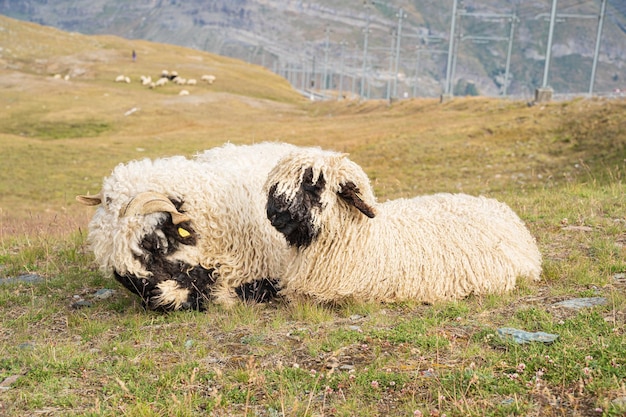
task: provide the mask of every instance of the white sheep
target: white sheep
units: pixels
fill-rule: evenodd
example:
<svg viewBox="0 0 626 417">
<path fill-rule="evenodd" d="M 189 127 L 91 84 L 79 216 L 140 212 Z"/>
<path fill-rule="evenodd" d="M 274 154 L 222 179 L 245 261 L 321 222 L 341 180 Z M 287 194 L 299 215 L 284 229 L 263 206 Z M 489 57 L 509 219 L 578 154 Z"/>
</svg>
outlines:
<svg viewBox="0 0 626 417">
<path fill-rule="evenodd" d="M 213 84 L 216 79 L 217 78 L 213 75 L 208 74 L 201 76 L 201 80 L 204 81 L 209 84 Z"/>
<path fill-rule="evenodd" d="M 236 302 L 238 297 L 260 299 L 275 292 L 271 282 L 281 276 L 289 251 L 284 239 L 268 222 L 265 215 L 265 198 L 262 187 L 267 174 L 280 157 L 295 149 L 293 145 L 272 143 L 242 146 L 227 145 L 209 150 L 190 159 L 181 156 L 152 160 L 146 159 L 118 165 L 104 181 L 101 191 L 97 195 L 77 196 L 79 202 L 89 205 L 99 205 L 89 225 L 88 239 L 96 261 L 103 271 L 110 274 L 132 292 L 138 294 L 149 308 L 157 310 L 200 309 L 207 299 L 228 306 Z"/>
<path fill-rule="evenodd" d="M 187 85 L 195 85 L 197 84 L 197 80 L 195 79 L 188 79 L 186 82 Z"/>
<path fill-rule="evenodd" d="M 184 89 L 179 92 L 180 97 L 181 96 L 186 96 L 190 94 L 188 90 Z"/>
<path fill-rule="evenodd" d="M 127 82 L 127 77 L 123 75 L 119 75 L 115 78 L 115 82 Z M 128 82 L 130 81 L 128 78 Z"/>
<path fill-rule="evenodd" d="M 167 78 L 161 77 L 154 83 L 155 85 L 155 87 L 159 87 L 164 86 L 169 82 L 169 79 Z"/>
<path fill-rule="evenodd" d="M 151 76 L 147 76 L 141 75 L 140 78 L 140 80 L 143 86 L 148 86 L 152 83 L 152 79 Z"/>
<path fill-rule="evenodd" d="M 348 299 L 390 302 L 405 300 L 414 300 L 431 303 L 441 300 L 456 300 L 472 294 L 502 293 L 514 288 L 517 276 L 538 280 L 541 272 L 541 256 L 534 239 L 518 216 L 506 205 L 493 199 L 462 194 L 438 194 L 378 203 L 364 171 L 343 154 L 313 148 L 297 151 L 283 158 L 270 173 L 264 188 L 268 194 L 267 215 L 273 226 L 284 235 L 291 247 L 294 256 L 281 280 L 282 294 L 289 298 L 307 296 L 322 302 L 334 302 Z"/>
</svg>

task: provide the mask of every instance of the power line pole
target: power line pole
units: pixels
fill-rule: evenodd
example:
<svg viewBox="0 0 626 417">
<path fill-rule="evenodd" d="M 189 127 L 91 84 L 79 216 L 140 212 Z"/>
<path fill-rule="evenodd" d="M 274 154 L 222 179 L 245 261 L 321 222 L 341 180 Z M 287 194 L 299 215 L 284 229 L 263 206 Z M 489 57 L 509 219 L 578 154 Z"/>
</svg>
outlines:
<svg viewBox="0 0 626 417">
<path fill-rule="evenodd" d="M 601 5 L 598 25 L 594 55 L 590 82 L 589 89 L 588 93 L 590 97 L 593 95 L 593 91 L 595 80 L 596 71 L 599 54 L 603 25 L 604 17 L 606 9 L 607 0 L 602 0 Z"/>
<path fill-rule="evenodd" d="M 342 41 L 340 44 L 341 49 L 340 60 L 340 64 L 339 85 L 339 90 L 337 98 L 339 100 L 341 100 L 343 95 L 343 89 L 344 67 L 344 58 L 346 41 Z"/>
<path fill-rule="evenodd" d="M 509 74 L 511 57 L 515 27 L 518 18 L 517 17 L 515 12 L 510 19 L 510 28 L 508 46 L 507 51 L 507 55 L 505 67 L 505 73 L 503 85 L 502 95 L 506 98 L 509 82 Z"/>
<path fill-rule="evenodd" d="M 366 73 L 367 58 L 368 48 L 368 43 L 370 20 L 370 5 L 366 1 L 365 6 L 367 11 L 366 24 L 364 31 L 364 43 L 363 50 L 362 71 L 362 75 L 360 89 L 360 95 L 361 99 L 363 98 L 365 93 Z"/>
<path fill-rule="evenodd" d="M 393 70 L 393 65 L 394 43 L 396 39 L 394 31 L 392 29 L 391 38 L 391 43 L 389 51 L 389 76 Z M 391 79 L 388 79 L 387 83 L 386 96 L 386 100 L 390 101 L 391 95 Z"/>
<path fill-rule="evenodd" d="M 548 77 L 551 55 L 552 44 L 553 38 L 554 28 L 556 20 L 557 0 L 553 0 L 552 5 L 549 28 L 548 39 L 544 69 L 543 79 L 542 84 L 542 88 L 547 88 L 548 84 Z"/>
<path fill-rule="evenodd" d="M 546 54 L 544 66 L 544 70 L 542 86 L 535 91 L 535 102 L 541 102 L 550 101 L 552 98 L 553 90 L 548 87 L 548 78 L 551 54 L 553 34 L 556 20 L 557 0 L 553 0 L 551 9 L 549 30 Z"/>
<path fill-rule="evenodd" d="M 412 97 L 415 98 L 417 97 L 418 75 L 419 71 L 420 55 L 421 50 L 419 47 L 419 43 L 416 49 L 416 57 L 414 73 L 414 80 L 412 93 Z"/>
<path fill-rule="evenodd" d="M 398 95 L 397 92 L 398 77 L 400 54 L 400 49 L 402 28 L 402 24 L 403 18 L 407 16 L 401 7 L 399 10 L 397 14 L 398 18 L 398 24 L 396 44 L 394 75 L 393 96 L 397 98 Z"/>
<path fill-rule="evenodd" d="M 456 71 L 457 63 L 459 48 L 460 43 L 463 41 L 464 37 L 461 26 L 461 21 L 462 11 L 459 11 L 457 19 L 457 25 L 460 29 L 458 35 L 456 35 L 454 44 L 453 48 L 452 61 L 452 68 L 451 72 L 449 93 L 452 97 L 454 94 L 454 81 L 456 78 Z"/>
<path fill-rule="evenodd" d="M 325 31 L 325 37 L 324 56 L 323 79 L 320 84 L 321 84 L 320 89 L 323 90 L 328 90 L 328 64 L 329 42 L 329 37 L 330 29 L 327 24 Z"/>
<path fill-rule="evenodd" d="M 451 98 L 451 89 L 452 59 L 454 44 L 456 25 L 456 18 L 457 14 L 458 0 L 453 0 L 453 5 L 451 22 L 451 26 L 449 38 L 448 56 L 446 70 L 446 78 L 444 90 L 444 93 L 442 97 L 442 102 L 449 98 Z"/>
</svg>

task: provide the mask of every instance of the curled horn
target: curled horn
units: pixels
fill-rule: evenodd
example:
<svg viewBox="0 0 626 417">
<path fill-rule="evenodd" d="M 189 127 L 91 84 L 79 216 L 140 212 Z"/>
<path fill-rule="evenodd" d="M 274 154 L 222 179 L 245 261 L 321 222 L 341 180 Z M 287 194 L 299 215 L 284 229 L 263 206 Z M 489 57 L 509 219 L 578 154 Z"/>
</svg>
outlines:
<svg viewBox="0 0 626 417">
<path fill-rule="evenodd" d="M 80 195 L 76 196 L 76 200 L 81 203 L 85 205 L 91 206 L 95 206 L 101 204 L 103 196 L 101 191 L 97 194 L 93 195 Z"/>
<path fill-rule="evenodd" d="M 188 216 L 178 211 L 170 199 L 161 193 L 151 192 L 144 192 L 135 196 L 122 211 L 120 215 L 122 217 L 138 214 L 143 215 L 160 212 L 166 212 L 170 213 L 174 224 L 179 224 L 191 220 Z"/>
</svg>

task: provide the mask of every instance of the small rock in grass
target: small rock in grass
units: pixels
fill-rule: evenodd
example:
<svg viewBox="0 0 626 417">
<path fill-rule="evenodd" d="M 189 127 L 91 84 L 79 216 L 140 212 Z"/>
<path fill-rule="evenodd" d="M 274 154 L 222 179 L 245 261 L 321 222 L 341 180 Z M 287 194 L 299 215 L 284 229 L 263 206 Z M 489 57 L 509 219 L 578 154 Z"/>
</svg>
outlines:
<svg viewBox="0 0 626 417">
<path fill-rule="evenodd" d="M 41 276 L 36 274 L 23 274 L 16 277 L 11 277 L 0 279 L 0 284 L 7 284 L 20 283 L 35 284 L 43 281 L 45 279 Z"/>
<path fill-rule="evenodd" d="M 0 383 L 0 391 L 5 391 L 10 389 L 12 384 L 16 382 L 21 376 L 22 375 L 13 375 L 6 378 L 1 382 Z"/>
<path fill-rule="evenodd" d="M 611 403 L 616 406 L 619 407 L 623 408 L 626 407 L 626 396 L 621 396 L 623 397 L 618 397 L 612 400 Z"/>
<path fill-rule="evenodd" d="M 515 343 L 522 344 L 532 342 L 540 342 L 544 343 L 549 344 L 555 341 L 559 337 L 558 335 L 542 332 L 529 332 L 522 330 L 511 328 L 498 328 L 497 331 L 501 338 L 511 338 Z"/>
<path fill-rule="evenodd" d="M 106 289 L 100 289 L 96 291 L 93 295 L 94 298 L 101 299 L 105 299 L 109 298 L 114 294 L 114 290 L 104 288 Z"/>
<path fill-rule="evenodd" d="M 604 297 L 589 297 L 587 298 L 579 298 L 567 300 L 555 303 L 554 306 L 561 307 L 576 309 L 591 307 L 598 305 L 603 305 L 607 303 L 607 299 Z"/>
</svg>

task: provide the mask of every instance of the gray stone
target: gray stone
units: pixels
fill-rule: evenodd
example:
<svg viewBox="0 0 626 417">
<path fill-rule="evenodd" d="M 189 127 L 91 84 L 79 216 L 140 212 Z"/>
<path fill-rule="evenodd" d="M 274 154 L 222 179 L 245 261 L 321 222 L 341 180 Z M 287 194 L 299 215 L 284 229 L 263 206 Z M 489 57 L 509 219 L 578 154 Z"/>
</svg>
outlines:
<svg viewBox="0 0 626 417">
<path fill-rule="evenodd" d="M 560 336 L 553 334 L 543 332 L 529 332 L 522 330 L 511 328 L 500 328 L 496 330 L 502 339 L 512 339 L 515 343 L 522 344 L 533 342 L 540 342 L 544 343 L 549 344 L 555 341 Z"/>
<path fill-rule="evenodd" d="M 114 290 L 104 288 L 106 289 L 100 289 L 96 291 L 93 295 L 94 298 L 101 299 L 105 299 L 109 298 L 114 294 Z"/>
<path fill-rule="evenodd" d="M 23 274 L 16 277 L 11 277 L 0 279 L 0 284 L 8 284 L 19 283 L 36 284 L 45 280 L 42 276 L 35 274 Z"/>
<path fill-rule="evenodd" d="M 35 346 L 34 343 L 30 342 L 23 342 L 25 343 L 20 343 L 18 346 L 19 349 L 28 350 L 33 350 Z"/>
<path fill-rule="evenodd" d="M 626 396 L 621 396 L 623 397 L 618 397 L 612 400 L 611 403 L 616 406 L 622 408 L 626 408 Z"/>
<path fill-rule="evenodd" d="M 13 375 L 6 378 L 1 382 L 0 383 L 0 391 L 4 391 L 10 389 L 12 384 L 16 382 L 21 376 L 22 375 Z"/>
<path fill-rule="evenodd" d="M 579 298 L 561 301 L 554 304 L 554 306 L 558 307 L 562 307 L 576 309 L 591 307 L 598 305 L 603 305 L 607 303 L 607 299 L 604 297 L 590 297 L 586 298 Z"/>
</svg>

